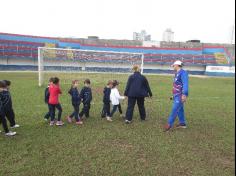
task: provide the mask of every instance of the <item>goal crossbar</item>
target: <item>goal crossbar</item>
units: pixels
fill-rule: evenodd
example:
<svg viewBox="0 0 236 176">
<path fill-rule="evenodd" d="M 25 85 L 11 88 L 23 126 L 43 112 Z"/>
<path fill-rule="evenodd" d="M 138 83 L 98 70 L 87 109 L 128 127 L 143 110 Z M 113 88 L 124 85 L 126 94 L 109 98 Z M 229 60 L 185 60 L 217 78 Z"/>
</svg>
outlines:
<svg viewBox="0 0 236 176">
<path fill-rule="evenodd" d="M 126 52 L 111 51 L 97 50 L 89 50 L 77 49 L 61 48 L 52 48 L 42 47 L 38 47 L 38 51 L 42 49 L 49 50 L 54 50 L 69 51 L 80 51 L 89 52 L 104 53 L 108 53 L 123 54 L 128 54 L 139 55 L 143 55 L 143 53 Z"/>
<path fill-rule="evenodd" d="M 144 54 L 142 53 L 124 52 L 113 51 L 97 50 L 87 50 L 79 49 L 61 48 L 52 48 L 42 47 L 38 47 L 38 70 L 39 82 L 39 86 L 42 86 L 43 78 L 43 76 L 42 75 L 45 70 L 44 69 L 44 58 L 43 51 L 54 51 L 77 52 L 83 52 L 88 53 L 88 55 L 92 53 L 100 53 L 121 54 L 133 56 L 137 55 L 137 62 L 139 58 L 140 59 L 140 63 L 139 64 L 141 68 L 141 73 L 143 73 L 144 61 Z M 124 59 L 124 64 L 125 62 L 125 57 Z M 106 62 L 105 59 L 104 62 Z"/>
</svg>

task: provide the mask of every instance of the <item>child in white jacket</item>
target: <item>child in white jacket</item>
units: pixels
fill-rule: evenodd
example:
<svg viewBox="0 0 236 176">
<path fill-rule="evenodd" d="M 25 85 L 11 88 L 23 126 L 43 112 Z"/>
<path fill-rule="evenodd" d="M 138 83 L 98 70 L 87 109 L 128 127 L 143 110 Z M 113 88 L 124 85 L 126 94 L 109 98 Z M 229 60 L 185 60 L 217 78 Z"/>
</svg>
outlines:
<svg viewBox="0 0 236 176">
<path fill-rule="evenodd" d="M 119 85 L 118 81 L 114 80 L 113 83 L 113 88 L 112 86 L 110 97 L 111 103 L 113 106 L 112 112 L 111 113 L 111 117 L 107 117 L 108 122 L 109 121 L 112 121 L 112 118 L 114 114 L 117 110 L 118 109 L 120 104 L 120 100 L 124 100 L 125 98 L 125 97 L 120 95 L 118 90 L 117 87 Z"/>
</svg>

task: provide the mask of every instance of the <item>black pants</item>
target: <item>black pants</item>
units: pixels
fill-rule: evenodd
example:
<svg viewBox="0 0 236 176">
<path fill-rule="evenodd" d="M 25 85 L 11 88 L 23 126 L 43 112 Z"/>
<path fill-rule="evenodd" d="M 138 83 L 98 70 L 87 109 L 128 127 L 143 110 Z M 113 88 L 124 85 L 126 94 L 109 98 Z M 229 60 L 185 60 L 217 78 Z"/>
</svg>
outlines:
<svg viewBox="0 0 236 176">
<path fill-rule="evenodd" d="M 113 105 L 113 108 L 111 113 L 111 117 L 113 117 L 114 114 L 117 110 L 119 105 Z"/>
<path fill-rule="evenodd" d="M 48 103 L 48 111 L 44 117 L 44 119 L 49 119 L 50 117 L 50 107 Z"/>
<path fill-rule="evenodd" d="M 11 108 L 7 109 L 5 109 L 5 114 L 7 119 L 10 123 L 11 128 L 12 127 L 15 126 L 16 122 L 15 124 L 15 114 L 13 109 Z"/>
<path fill-rule="evenodd" d="M 0 125 L 1 123 L 5 132 L 6 133 L 10 132 L 9 131 L 7 124 L 7 122 L 5 116 L 6 115 L 0 115 Z"/>
<path fill-rule="evenodd" d="M 55 119 L 55 112 L 57 108 L 58 112 L 58 119 L 56 120 L 61 121 L 62 109 L 61 105 L 59 104 L 55 105 L 49 104 L 50 112 L 51 121 L 54 121 Z"/>
<path fill-rule="evenodd" d="M 74 111 L 70 116 L 70 118 L 76 117 L 75 118 L 76 122 L 78 122 L 80 120 L 79 115 L 79 105 L 80 107 L 79 103 L 78 105 L 73 104 L 75 105 L 73 105 Z"/>
<path fill-rule="evenodd" d="M 109 103 L 105 103 L 104 102 L 102 111 L 101 116 L 102 118 L 109 117 L 111 116 L 110 109 L 110 101 Z"/>
<path fill-rule="evenodd" d="M 111 113 L 111 118 L 117 110 L 118 108 L 119 113 L 122 114 L 123 113 L 122 110 L 120 103 L 119 105 L 114 105 Z"/>
<path fill-rule="evenodd" d="M 132 97 L 128 97 L 128 106 L 126 114 L 126 119 L 130 121 L 132 121 L 134 108 L 137 101 L 140 116 L 141 120 L 145 120 L 146 118 L 146 112 L 144 104 L 145 98 L 138 98 Z"/>
<path fill-rule="evenodd" d="M 86 119 L 87 118 L 89 118 L 90 114 L 89 110 L 90 112 L 90 104 L 83 104 L 83 108 L 79 115 L 81 119 L 85 114 Z"/>
<path fill-rule="evenodd" d="M 120 103 L 118 106 L 119 113 L 122 114 L 123 114 L 122 108 Z"/>
</svg>

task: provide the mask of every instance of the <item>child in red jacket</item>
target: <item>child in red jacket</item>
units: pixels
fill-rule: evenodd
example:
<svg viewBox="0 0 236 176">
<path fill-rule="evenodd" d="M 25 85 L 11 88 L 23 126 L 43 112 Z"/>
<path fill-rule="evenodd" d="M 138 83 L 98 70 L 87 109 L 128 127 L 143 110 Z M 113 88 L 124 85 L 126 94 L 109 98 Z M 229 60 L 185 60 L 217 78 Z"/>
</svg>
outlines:
<svg viewBox="0 0 236 176">
<path fill-rule="evenodd" d="M 54 83 L 49 86 L 49 95 L 50 93 L 49 99 L 49 103 L 50 115 L 51 119 L 50 126 L 53 126 L 55 123 L 55 111 L 57 108 L 58 112 L 58 118 L 56 124 L 57 126 L 61 126 L 65 124 L 61 121 L 62 109 L 61 104 L 59 102 L 59 95 L 62 94 L 59 84 L 60 81 L 59 78 L 55 77 L 52 82 Z"/>
</svg>

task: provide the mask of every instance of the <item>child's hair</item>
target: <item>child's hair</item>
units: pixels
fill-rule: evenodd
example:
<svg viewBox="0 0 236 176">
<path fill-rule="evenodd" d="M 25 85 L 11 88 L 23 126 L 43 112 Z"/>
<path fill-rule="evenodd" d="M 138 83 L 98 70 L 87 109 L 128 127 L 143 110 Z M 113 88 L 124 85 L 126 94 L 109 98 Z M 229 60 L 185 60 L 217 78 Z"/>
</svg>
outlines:
<svg viewBox="0 0 236 176">
<path fill-rule="evenodd" d="M 52 76 L 49 80 L 49 83 L 53 82 L 55 78 L 53 77 Z"/>
<path fill-rule="evenodd" d="M 5 86 L 10 86 L 11 85 L 11 81 L 7 80 L 3 80 L 4 83 L 5 81 Z"/>
<path fill-rule="evenodd" d="M 84 84 L 86 84 L 90 85 L 91 83 L 89 79 L 86 79 L 84 82 Z"/>
<path fill-rule="evenodd" d="M 71 87 L 72 89 L 74 85 L 80 81 L 77 80 L 73 80 L 72 83 Z"/>
<path fill-rule="evenodd" d="M 113 81 L 111 80 L 109 80 L 107 84 L 108 85 L 113 85 Z"/>
<path fill-rule="evenodd" d="M 6 85 L 5 81 L 0 81 L 0 88 L 5 88 L 6 86 Z"/>
<path fill-rule="evenodd" d="M 114 80 L 112 86 L 113 84 L 113 88 L 119 85 L 119 82 L 116 80 Z"/>
<path fill-rule="evenodd" d="M 58 77 L 55 77 L 53 80 L 53 84 L 58 84 L 60 80 Z"/>
</svg>

